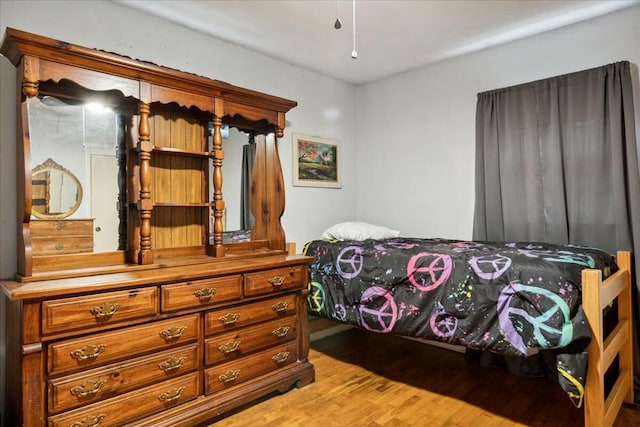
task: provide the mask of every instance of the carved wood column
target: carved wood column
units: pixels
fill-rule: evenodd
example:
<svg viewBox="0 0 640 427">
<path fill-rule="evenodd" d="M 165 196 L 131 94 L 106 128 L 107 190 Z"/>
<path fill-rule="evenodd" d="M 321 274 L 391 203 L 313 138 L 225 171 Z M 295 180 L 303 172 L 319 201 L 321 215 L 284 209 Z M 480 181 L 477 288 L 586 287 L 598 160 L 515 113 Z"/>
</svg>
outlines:
<svg viewBox="0 0 640 427">
<path fill-rule="evenodd" d="M 223 257 L 225 254 L 222 235 L 223 231 L 223 223 L 222 219 L 225 206 L 222 193 L 223 176 L 222 171 L 222 167 L 224 156 L 224 152 L 222 146 L 222 136 L 221 132 L 222 120 L 224 113 L 224 102 L 220 99 L 215 99 L 215 112 L 213 120 L 213 144 L 211 152 L 213 162 L 212 179 L 214 190 L 211 205 L 213 210 L 214 220 L 213 235 L 214 239 L 212 251 L 211 255 L 217 257 Z"/>
<path fill-rule="evenodd" d="M 151 153 L 153 146 L 150 140 L 150 130 L 149 119 L 150 107 L 148 103 L 140 102 L 139 107 L 140 122 L 139 127 L 139 138 L 137 146 L 140 164 L 139 176 L 140 184 L 140 192 L 137 204 L 140 220 L 140 246 L 138 254 L 138 264 L 149 264 L 153 263 L 153 254 L 151 248 L 151 219 L 153 207 L 153 202 L 151 198 L 151 176 L 150 167 Z"/>
<path fill-rule="evenodd" d="M 284 135 L 284 129 L 286 125 L 285 113 L 281 112 L 277 112 L 277 120 L 276 137 L 281 139 Z"/>
<path fill-rule="evenodd" d="M 25 276 L 31 276 L 33 268 L 29 223 L 32 211 L 32 192 L 29 129 L 27 99 L 37 96 L 39 92 L 40 68 L 39 59 L 31 56 L 24 56 L 17 75 L 20 80 L 18 86 L 21 93 L 18 93 L 18 112 L 20 112 L 17 125 L 18 141 L 16 162 L 17 176 L 19 177 L 22 169 L 24 180 L 17 179 L 17 212 L 20 217 L 21 226 L 17 231 L 18 247 L 23 247 L 25 251 L 18 251 L 17 263 L 18 272 Z"/>
</svg>

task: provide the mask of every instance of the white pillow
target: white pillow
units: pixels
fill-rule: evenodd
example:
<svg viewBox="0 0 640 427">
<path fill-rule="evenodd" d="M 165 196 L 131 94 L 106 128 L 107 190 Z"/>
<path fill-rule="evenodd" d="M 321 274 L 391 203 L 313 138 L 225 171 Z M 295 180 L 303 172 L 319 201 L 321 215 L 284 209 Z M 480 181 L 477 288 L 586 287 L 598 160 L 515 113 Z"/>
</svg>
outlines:
<svg viewBox="0 0 640 427">
<path fill-rule="evenodd" d="M 353 240 L 360 241 L 368 239 L 379 239 L 395 237 L 399 237 L 399 231 L 390 229 L 382 226 L 373 225 L 365 222 L 342 222 L 334 225 L 325 230 L 322 235 L 322 239 L 327 240 Z"/>
</svg>

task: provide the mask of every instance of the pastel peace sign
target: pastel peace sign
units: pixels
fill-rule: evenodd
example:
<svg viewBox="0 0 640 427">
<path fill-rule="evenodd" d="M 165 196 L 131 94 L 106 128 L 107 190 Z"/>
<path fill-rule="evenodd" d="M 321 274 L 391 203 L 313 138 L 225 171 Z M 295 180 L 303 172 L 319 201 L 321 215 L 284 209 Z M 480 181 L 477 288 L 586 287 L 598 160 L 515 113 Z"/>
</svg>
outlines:
<svg viewBox="0 0 640 427">
<path fill-rule="evenodd" d="M 435 289 L 447 280 L 452 270 L 452 261 L 450 256 L 445 254 L 422 252 L 412 257 L 409 261 L 407 267 L 407 277 L 414 287 L 422 291 L 430 291 Z"/>
</svg>

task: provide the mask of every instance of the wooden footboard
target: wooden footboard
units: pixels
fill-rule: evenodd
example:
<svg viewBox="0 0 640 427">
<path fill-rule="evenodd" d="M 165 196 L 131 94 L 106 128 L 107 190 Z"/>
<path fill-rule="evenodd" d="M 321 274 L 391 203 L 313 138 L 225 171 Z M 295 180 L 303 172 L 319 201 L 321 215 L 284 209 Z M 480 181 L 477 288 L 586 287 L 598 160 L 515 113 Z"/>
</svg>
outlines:
<svg viewBox="0 0 640 427">
<path fill-rule="evenodd" d="M 617 255 L 618 271 L 603 282 L 601 271 L 586 269 L 582 273 L 583 307 L 591 329 L 592 339 L 588 349 L 588 370 L 585 391 L 585 427 L 608 427 L 612 426 L 623 402 L 634 403 L 632 337 L 631 252 L 619 251 Z M 605 338 L 604 331 L 603 310 L 617 299 L 618 319 L 617 324 L 611 333 Z M 618 356 L 618 369 L 616 381 L 607 395 L 605 392 L 604 375 Z"/>
</svg>

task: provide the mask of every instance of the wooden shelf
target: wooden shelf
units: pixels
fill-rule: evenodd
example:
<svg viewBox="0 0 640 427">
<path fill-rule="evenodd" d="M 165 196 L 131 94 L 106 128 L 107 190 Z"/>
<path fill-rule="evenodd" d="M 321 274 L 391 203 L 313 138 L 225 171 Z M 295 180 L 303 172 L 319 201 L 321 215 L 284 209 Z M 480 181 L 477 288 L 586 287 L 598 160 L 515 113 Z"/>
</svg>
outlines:
<svg viewBox="0 0 640 427">
<path fill-rule="evenodd" d="M 209 207 L 211 203 L 186 203 L 166 202 L 154 202 L 154 207 L 205 207 Z"/>
<path fill-rule="evenodd" d="M 211 158 L 212 154 L 209 152 L 195 151 L 176 148 L 168 147 L 161 147 L 155 146 L 152 152 L 158 154 L 176 155 L 183 156 L 192 157 L 207 158 Z"/>
</svg>

